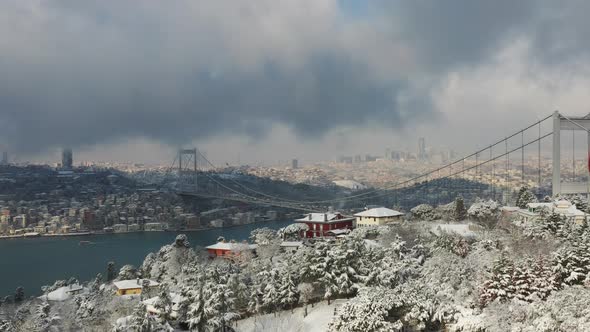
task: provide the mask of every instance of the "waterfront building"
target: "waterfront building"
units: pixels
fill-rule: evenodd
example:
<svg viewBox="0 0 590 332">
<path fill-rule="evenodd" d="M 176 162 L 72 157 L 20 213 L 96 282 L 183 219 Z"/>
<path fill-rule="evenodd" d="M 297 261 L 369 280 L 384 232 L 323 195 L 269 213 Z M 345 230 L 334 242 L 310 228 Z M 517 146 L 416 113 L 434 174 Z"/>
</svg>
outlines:
<svg viewBox="0 0 590 332">
<path fill-rule="evenodd" d="M 152 223 L 148 223 L 144 224 L 144 230 L 147 231 L 161 231 L 165 230 L 165 224 L 157 222 L 150 222 Z"/>
<path fill-rule="evenodd" d="M 379 208 L 374 208 L 363 211 L 354 215 L 356 218 L 356 227 L 377 226 L 386 224 L 390 222 L 401 221 L 404 214 L 398 211 L 390 209 L 383 207 L 377 207 Z"/>
<path fill-rule="evenodd" d="M 326 213 L 309 213 L 303 218 L 294 220 L 299 223 L 305 223 L 308 227 L 308 231 L 305 231 L 303 235 L 307 238 L 312 238 L 329 236 L 328 232 L 332 230 L 341 229 L 353 229 L 355 217 L 351 217 L 345 216 L 338 212 L 330 212 Z"/>
</svg>

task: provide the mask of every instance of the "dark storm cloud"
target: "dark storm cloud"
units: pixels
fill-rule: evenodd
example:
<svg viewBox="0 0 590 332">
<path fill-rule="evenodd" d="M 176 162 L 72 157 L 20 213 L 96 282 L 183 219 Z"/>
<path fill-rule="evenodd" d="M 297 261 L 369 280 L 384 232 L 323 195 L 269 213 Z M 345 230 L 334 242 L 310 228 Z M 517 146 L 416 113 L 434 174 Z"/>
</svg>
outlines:
<svg viewBox="0 0 590 332">
<path fill-rule="evenodd" d="M 397 2 L 389 9 L 401 23 L 401 29 L 405 39 L 415 46 L 417 50 L 417 56 L 432 69 L 447 70 L 452 67 L 478 64 L 492 56 L 503 43 L 521 33 L 522 29 L 536 14 L 537 9 L 530 0 L 516 1 L 505 0 L 489 1 L 453 0 L 449 1 L 426 1 L 418 0 Z"/>
<path fill-rule="evenodd" d="M 0 138 L 20 151 L 36 151 L 58 146 L 88 145 L 144 137 L 171 144 L 228 134 L 263 137 L 274 124 L 287 125 L 303 138 L 318 137 L 340 126 L 365 126 L 375 124 L 386 127 L 402 127 L 416 119 L 435 114 L 428 96 L 429 84 L 416 84 L 415 78 L 434 77 L 459 66 L 474 65 L 487 60 L 501 44 L 523 33 L 531 33 L 539 10 L 528 1 L 506 2 L 443 1 L 431 2 L 413 1 L 376 3 L 382 10 L 355 15 L 340 15 L 341 8 L 332 0 L 235 2 L 231 1 L 176 1 L 172 2 L 102 1 L 47 1 L 36 3 L 8 0 L 0 4 Z M 546 35 L 552 45 L 557 43 L 551 35 Z M 536 40 L 542 41 L 542 35 L 535 35 Z"/>
</svg>

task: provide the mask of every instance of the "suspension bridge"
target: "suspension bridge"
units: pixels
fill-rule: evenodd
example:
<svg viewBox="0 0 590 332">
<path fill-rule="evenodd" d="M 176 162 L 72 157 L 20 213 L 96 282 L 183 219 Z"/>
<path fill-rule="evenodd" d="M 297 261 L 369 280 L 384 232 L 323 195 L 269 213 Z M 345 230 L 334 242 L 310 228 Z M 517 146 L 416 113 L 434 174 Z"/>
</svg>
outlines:
<svg viewBox="0 0 590 332">
<path fill-rule="evenodd" d="M 465 196 L 487 198 L 508 202 L 516 186 L 528 186 L 540 196 L 545 193 L 557 195 L 583 194 L 590 198 L 590 114 L 582 117 L 566 116 L 557 111 L 530 124 L 471 153 L 425 172 L 408 177 L 378 189 L 372 189 L 335 198 L 300 200 L 291 199 L 252 188 L 230 176 L 221 177 L 215 170 L 219 169 L 195 148 L 179 150 L 171 168 L 178 176 L 176 190 L 179 195 L 209 199 L 219 199 L 252 204 L 280 207 L 304 211 L 325 211 L 330 207 L 357 204 L 385 203 L 397 206 L 407 195 L 435 197 L 436 203 L 449 202 L 457 193 Z M 583 146 L 588 153 L 585 157 L 586 163 L 581 167 L 576 159 L 576 137 L 578 132 L 586 133 L 586 142 L 578 143 L 578 150 Z M 562 161 L 562 146 L 571 131 L 571 145 L 572 158 L 571 170 Z M 547 153 L 548 149 L 542 147 L 548 144 L 551 146 L 551 154 Z"/>
</svg>

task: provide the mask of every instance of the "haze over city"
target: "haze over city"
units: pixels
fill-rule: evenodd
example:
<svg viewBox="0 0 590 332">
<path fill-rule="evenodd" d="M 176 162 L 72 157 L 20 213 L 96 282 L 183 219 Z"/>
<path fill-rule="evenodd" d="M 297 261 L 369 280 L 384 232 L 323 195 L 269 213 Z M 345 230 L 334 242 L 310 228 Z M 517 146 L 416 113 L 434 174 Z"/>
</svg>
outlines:
<svg viewBox="0 0 590 332">
<path fill-rule="evenodd" d="M 354 1 L 319 0 L 307 1 L 206 2 L 198 1 L 150 2 L 122 1 L 26 1 L 10 0 L 0 3 L 1 56 L 0 61 L 0 139 L 19 160 L 54 160 L 63 146 L 72 146 L 84 159 L 167 163 L 178 146 L 198 146 L 217 162 L 270 163 L 295 157 L 310 161 L 333 159 L 342 154 L 383 152 L 386 141 L 391 147 L 414 150 L 418 136 L 459 151 L 469 151 L 501 135 L 506 135 L 528 119 L 540 118 L 556 109 L 579 116 L 589 112 L 582 99 L 587 95 L 589 55 L 585 40 L 588 24 L 583 14 L 587 3 L 578 1 L 557 4 L 549 1 L 450 2 Z"/>
</svg>

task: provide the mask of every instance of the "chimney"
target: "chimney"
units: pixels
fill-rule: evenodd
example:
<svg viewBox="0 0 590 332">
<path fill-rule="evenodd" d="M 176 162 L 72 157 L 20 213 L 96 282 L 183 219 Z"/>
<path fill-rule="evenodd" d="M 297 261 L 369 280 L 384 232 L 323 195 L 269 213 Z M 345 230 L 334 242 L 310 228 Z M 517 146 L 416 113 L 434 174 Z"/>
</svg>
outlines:
<svg viewBox="0 0 590 332">
<path fill-rule="evenodd" d="M 137 285 L 141 285 L 140 280 L 140 278 L 138 278 L 136 279 Z"/>
<path fill-rule="evenodd" d="M 324 214 L 324 221 L 327 221 L 327 214 Z"/>
<path fill-rule="evenodd" d="M 312 216 L 311 212 L 308 216 L 308 219 L 311 220 L 312 220 Z"/>
</svg>

